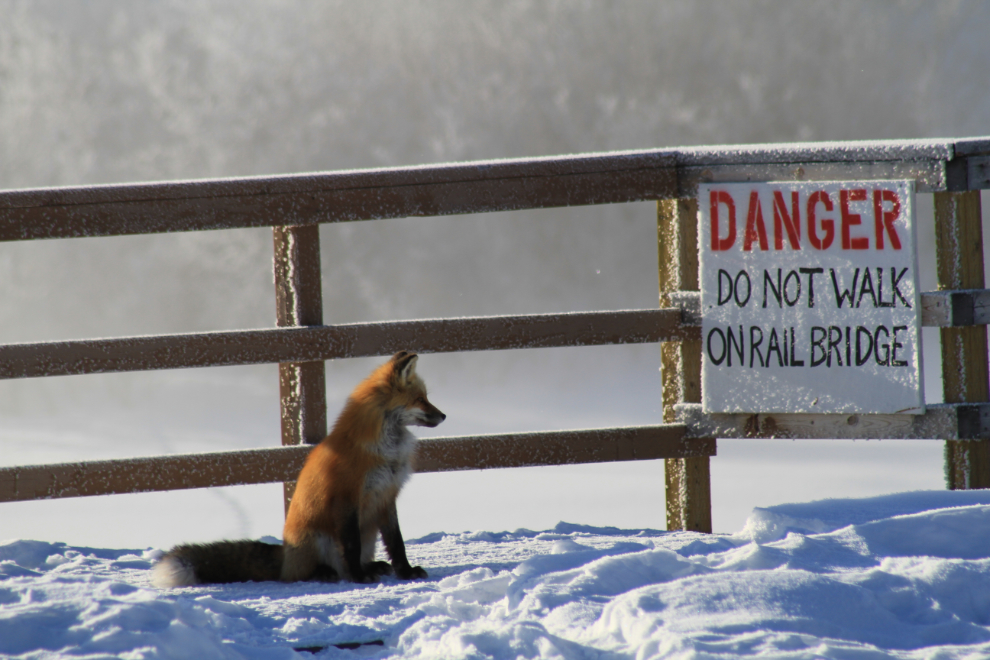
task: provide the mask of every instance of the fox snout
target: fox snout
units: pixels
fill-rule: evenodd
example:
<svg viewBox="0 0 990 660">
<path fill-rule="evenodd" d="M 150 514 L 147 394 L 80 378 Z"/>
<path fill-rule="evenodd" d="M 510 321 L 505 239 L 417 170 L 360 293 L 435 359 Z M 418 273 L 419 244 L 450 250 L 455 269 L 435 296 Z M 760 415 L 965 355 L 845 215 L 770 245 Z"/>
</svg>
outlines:
<svg viewBox="0 0 990 660">
<path fill-rule="evenodd" d="M 434 427 L 447 418 L 447 416 L 442 413 L 439 408 L 428 402 L 423 410 L 423 426 Z"/>
<path fill-rule="evenodd" d="M 422 409 L 422 413 L 418 420 L 420 425 L 428 427 L 435 427 L 445 420 L 446 415 L 427 401 L 424 401 L 424 405 Z"/>
</svg>

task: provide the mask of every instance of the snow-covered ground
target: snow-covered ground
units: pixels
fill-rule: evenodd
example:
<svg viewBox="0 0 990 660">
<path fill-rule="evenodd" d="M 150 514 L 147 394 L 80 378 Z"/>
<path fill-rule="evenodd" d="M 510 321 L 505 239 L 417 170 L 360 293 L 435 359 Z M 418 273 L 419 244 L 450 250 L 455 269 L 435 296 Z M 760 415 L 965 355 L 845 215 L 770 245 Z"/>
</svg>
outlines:
<svg viewBox="0 0 990 660">
<path fill-rule="evenodd" d="M 279 658 L 300 657 L 535 658 L 764 657 L 787 658 L 990 658 L 990 492 L 923 491 L 863 499 L 828 500 L 755 509 L 742 530 L 729 536 L 592 527 L 563 523 L 548 531 L 436 533 L 408 543 L 410 558 L 430 571 L 427 581 L 399 582 L 391 578 L 378 585 L 253 583 L 160 591 L 148 586 L 149 569 L 160 550 L 110 550 L 24 540 L 0 543 L 0 654 L 16 657 L 114 657 Z"/>
</svg>

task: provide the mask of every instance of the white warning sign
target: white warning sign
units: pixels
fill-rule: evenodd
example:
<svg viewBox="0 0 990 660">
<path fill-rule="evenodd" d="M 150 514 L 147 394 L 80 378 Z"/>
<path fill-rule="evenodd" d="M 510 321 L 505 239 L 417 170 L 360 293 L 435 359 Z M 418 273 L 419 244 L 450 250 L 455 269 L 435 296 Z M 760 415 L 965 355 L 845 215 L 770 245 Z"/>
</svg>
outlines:
<svg viewBox="0 0 990 660">
<path fill-rule="evenodd" d="M 702 313 L 703 407 L 706 412 L 924 413 L 920 338 L 920 296 L 917 290 L 913 181 L 858 181 L 854 182 L 701 184 L 699 188 L 699 241 Z"/>
</svg>

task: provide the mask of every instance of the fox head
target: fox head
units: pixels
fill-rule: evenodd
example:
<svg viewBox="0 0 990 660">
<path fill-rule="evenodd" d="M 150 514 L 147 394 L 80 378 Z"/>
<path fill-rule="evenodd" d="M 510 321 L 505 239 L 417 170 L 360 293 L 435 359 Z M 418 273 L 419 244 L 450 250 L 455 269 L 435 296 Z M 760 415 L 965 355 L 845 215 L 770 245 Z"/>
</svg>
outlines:
<svg viewBox="0 0 990 660">
<path fill-rule="evenodd" d="M 445 420 L 447 416 L 429 402 L 425 385 L 415 371 L 418 356 L 413 352 L 401 351 L 393 355 L 388 365 L 390 369 L 389 385 L 390 397 L 386 407 L 391 410 L 398 410 L 404 424 L 433 427 Z"/>
</svg>

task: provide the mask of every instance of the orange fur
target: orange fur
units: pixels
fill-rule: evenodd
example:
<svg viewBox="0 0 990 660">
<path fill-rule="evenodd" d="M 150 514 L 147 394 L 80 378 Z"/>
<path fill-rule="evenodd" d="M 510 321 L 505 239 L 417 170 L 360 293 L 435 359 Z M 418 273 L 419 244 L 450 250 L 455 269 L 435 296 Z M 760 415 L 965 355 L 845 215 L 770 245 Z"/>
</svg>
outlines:
<svg viewBox="0 0 990 660">
<path fill-rule="evenodd" d="M 363 564 L 373 562 L 375 538 L 394 512 L 395 501 L 404 480 L 402 476 L 377 488 L 369 488 L 369 476 L 377 470 L 410 471 L 411 447 L 407 458 L 397 458 L 400 464 L 389 466 L 397 459 L 387 455 L 386 421 L 389 414 L 400 415 L 407 411 L 419 410 L 425 419 L 411 422 L 436 426 L 444 417 L 427 399 L 425 386 L 414 370 L 416 356 L 402 351 L 378 368 L 353 391 L 329 435 L 310 454 L 299 476 L 284 528 L 285 557 L 282 580 L 308 579 L 322 563 L 352 579 L 362 579 L 347 562 L 342 544 L 349 516 L 357 514 Z"/>
<path fill-rule="evenodd" d="M 446 416 L 428 401 L 425 386 L 415 372 L 416 354 L 401 350 L 354 389 L 329 435 L 311 451 L 298 478 L 285 523 L 283 546 L 276 552 L 257 541 L 227 541 L 206 545 L 178 546 L 165 555 L 155 569 L 154 583 L 159 586 L 184 586 L 197 583 L 271 579 L 278 572 L 282 581 L 350 579 L 367 582 L 393 570 L 401 579 L 427 577 L 423 568 L 410 566 L 397 520 L 396 497 L 411 472 L 415 440 L 406 427 L 410 425 L 437 426 Z M 376 542 L 380 533 L 392 563 L 375 562 Z"/>
</svg>

